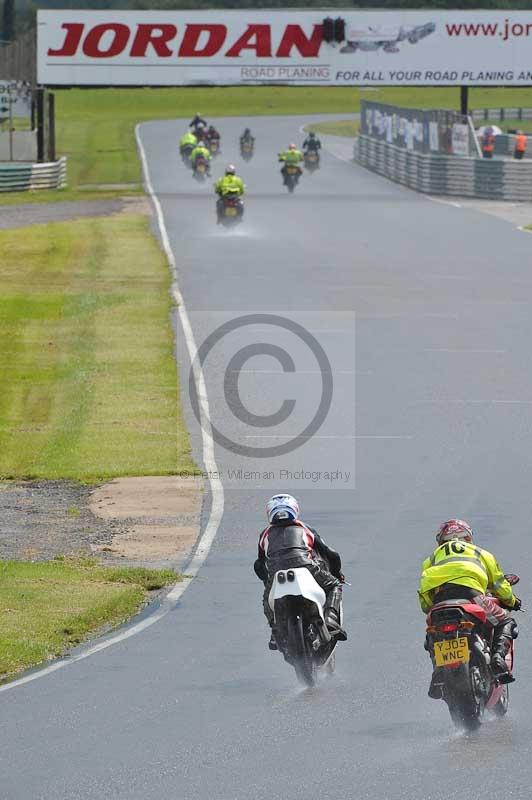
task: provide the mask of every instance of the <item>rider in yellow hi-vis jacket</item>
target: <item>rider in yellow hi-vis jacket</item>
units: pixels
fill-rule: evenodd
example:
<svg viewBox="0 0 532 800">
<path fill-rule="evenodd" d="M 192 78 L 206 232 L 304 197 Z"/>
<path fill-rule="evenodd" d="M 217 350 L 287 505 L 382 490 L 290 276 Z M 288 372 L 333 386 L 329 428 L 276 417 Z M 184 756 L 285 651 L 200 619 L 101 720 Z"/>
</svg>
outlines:
<svg viewBox="0 0 532 800">
<path fill-rule="evenodd" d="M 506 609 L 519 610 L 521 605 L 494 556 L 488 551 L 480 548 L 472 543 L 473 533 L 469 524 L 461 520 L 450 520 L 441 525 L 436 536 L 438 546 L 429 558 L 423 562 L 418 594 L 422 610 L 427 613 L 434 604 L 448 600 L 469 598 L 486 610 L 488 620 L 494 627 L 491 664 L 496 675 L 505 675 L 506 682 L 513 680 L 507 669 L 505 657 L 518 628 Z M 504 608 L 488 596 L 487 592 L 498 599 Z"/>
<path fill-rule="evenodd" d="M 284 164 L 281 170 L 283 177 L 283 183 L 286 183 L 286 170 L 287 166 L 296 167 L 298 171 L 298 177 L 302 172 L 302 171 L 299 165 L 304 157 L 302 152 L 296 148 L 296 144 L 291 143 L 288 148 L 288 149 L 278 154 L 278 160 Z"/>
</svg>

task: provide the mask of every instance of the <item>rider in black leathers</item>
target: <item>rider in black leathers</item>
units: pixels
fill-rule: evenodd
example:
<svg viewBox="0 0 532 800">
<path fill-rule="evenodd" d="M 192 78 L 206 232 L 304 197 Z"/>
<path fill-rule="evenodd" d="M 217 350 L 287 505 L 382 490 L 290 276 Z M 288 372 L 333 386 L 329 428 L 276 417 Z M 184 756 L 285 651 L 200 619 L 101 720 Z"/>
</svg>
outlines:
<svg viewBox="0 0 532 800">
<path fill-rule="evenodd" d="M 270 500 L 267 506 L 268 519 L 272 522 L 259 535 L 258 556 L 254 564 L 255 573 L 264 583 L 263 605 L 264 613 L 272 631 L 269 649 L 277 649 L 274 634 L 274 615 L 269 605 L 268 599 L 274 576 L 278 570 L 300 567 L 306 567 L 326 593 L 326 605 L 324 611 L 325 622 L 331 634 L 343 641 L 347 639 L 347 635 L 340 624 L 340 607 L 344 577 L 341 570 L 341 558 L 338 552 L 329 547 L 316 531 L 299 520 L 299 507 L 296 500 L 288 495 L 277 495 Z"/>
<path fill-rule="evenodd" d="M 302 148 L 305 151 L 314 151 L 318 152 L 321 148 L 321 143 L 319 139 L 314 132 L 310 132 L 308 136 L 303 143 Z"/>
<path fill-rule="evenodd" d="M 197 136 L 200 134 L 204 135 L 206 129 L 208 124 L 206 120 L 202 118 L 198 112 L 188 125 L 192 129 L 193 133 Z"/>
</svg>

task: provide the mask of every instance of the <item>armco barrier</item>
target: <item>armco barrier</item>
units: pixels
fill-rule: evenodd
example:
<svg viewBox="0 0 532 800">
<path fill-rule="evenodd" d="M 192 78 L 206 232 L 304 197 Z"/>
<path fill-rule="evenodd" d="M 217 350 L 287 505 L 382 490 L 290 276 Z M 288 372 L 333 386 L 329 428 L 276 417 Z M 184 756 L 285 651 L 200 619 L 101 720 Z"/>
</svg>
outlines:
<svg viewBox="0 0 532 800">
<path fill-rule="evenodd" d="M 46 163 L 16 162 L 6 162 L 0 163 L 0 192 L 40 189 L 57 189 L 66 185 L 66 171 L 67 161 L 66 157 L 62 157 L 58 161 Z"/>
<path fill-rule="evenodd" d="M 494 152 L 495 156 L 509 156 L 513 157 L 515 146 L 515 136 L 510 134 L 503 134 L 495 136 L 495 148 Z M 532 158 L 532 153 L 528 148 L 532 147 L 532 142 L 528 136 L 527 138 L 527 150 L 524 157 L 527 158 Z"/>
<path fill-rule="evenodd" d="M 360 134 L 355 143 L 355 160 L 363 166 L 369 169 L 417 191 L 430 194 L 464 196 L 491 199 L 522 201 L 532 201 L 532 161 L 494 160 L 461 157 L 435 154 L 423 154 L 407 150 Z"/>
</svg>

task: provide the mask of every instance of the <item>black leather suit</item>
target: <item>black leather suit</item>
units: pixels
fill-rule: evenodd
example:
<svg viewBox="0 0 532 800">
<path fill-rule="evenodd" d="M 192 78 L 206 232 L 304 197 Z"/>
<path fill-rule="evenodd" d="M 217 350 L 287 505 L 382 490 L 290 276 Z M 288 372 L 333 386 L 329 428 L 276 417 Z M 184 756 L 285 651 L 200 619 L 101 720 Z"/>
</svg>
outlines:
<svg viewBox="0 0 532 800">
<path fill-rule="evenodd" d="M 254 572 L 264 583 L 263 606 L 264 612 L 269 624 L 273 626 L 274 616 L 268 601 L 269 594 L 275 573 L 279 570 L 306 566 L 327 595 L 326 607 L 336 607 L 341 597 L 341 558 L 338 552 L 329 547 L 314 529 L 299 522 L 288 521 L 270 526 L 262 531 L 259 537 L 258 556 L 254 564 Z"/>
</svg>

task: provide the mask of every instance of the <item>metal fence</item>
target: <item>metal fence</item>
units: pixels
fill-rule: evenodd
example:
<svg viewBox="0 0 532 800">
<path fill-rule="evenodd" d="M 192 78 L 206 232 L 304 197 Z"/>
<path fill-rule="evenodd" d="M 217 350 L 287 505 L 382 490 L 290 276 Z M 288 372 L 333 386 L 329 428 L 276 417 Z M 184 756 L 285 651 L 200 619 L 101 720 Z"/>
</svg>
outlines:
<svg viewBox="0 0 532 800">
<path fill-rule="evenodd" d="M 494 200 L 517 201 L 532 201 L 532 161 L 514 161 L 510 159 L 501 159 L 457 158 L 451 155 L 417 153 L 361 134 L 355 142 L 355 160 L 367 168 L 417 191 L 435 195 L 464 196 Z"/>
<path fill-rule="evenodd" d="M 361 133 L 379 141 L 422 154 L 433 154 L 452 155 L 464 157 L 480 155 L 471 118 L 450 110 L 435 109 L 429 110 L 405 108 L 368 101 L 361 101 Z"/>
<path fill-rule="evenodd" d="M 8 143 L 0 146 L 0 161 L 56 161 L 55 133 L 55 97 L 53 93 L 41 87 L 32 87 L 25 81 L 0 81 L 0 140 Z M 27 158 L 26 145 L 29 139 L 34 140 L 34 154 Z M 22 103 L 18 94 L 24 94 Z M 34 135 L 28 138 L 29 133 Z"/>
</svg>

